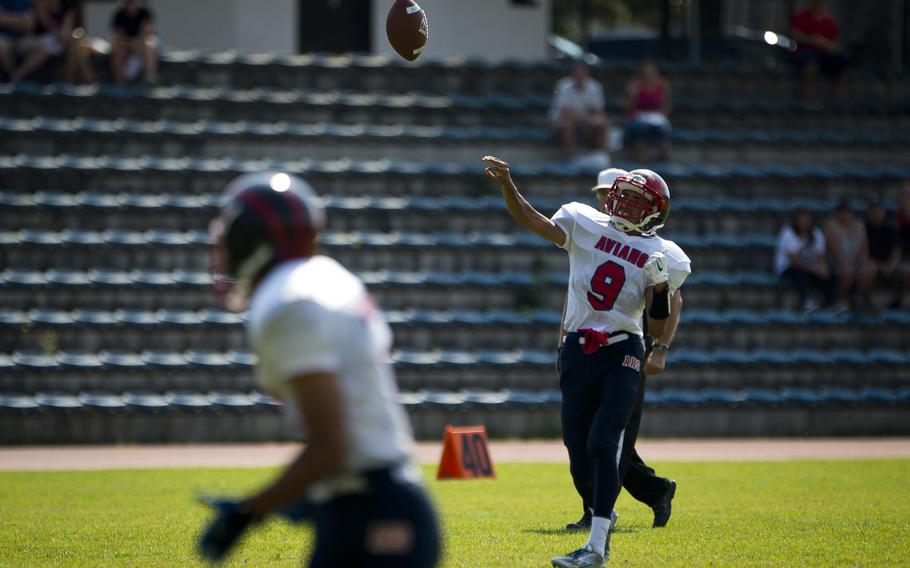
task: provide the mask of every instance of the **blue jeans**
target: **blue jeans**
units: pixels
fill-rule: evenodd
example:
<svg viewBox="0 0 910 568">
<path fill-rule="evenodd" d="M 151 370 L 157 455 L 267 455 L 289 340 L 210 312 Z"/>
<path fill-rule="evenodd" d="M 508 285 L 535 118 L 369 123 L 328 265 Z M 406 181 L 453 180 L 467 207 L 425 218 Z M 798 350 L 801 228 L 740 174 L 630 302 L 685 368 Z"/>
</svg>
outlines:
<svg viewBox="0 0 910 568">
<path fill-rule="evenodd" d="M 799 296 L 800 308 L 806 303 L 811 289 L 818 289 L 823 291 L 824 295 L 823 307 L 829 307 L 834 303 L 834 299 L 837 286 L 837 277 L 833 274 L 826 280 L 822 280 L 808 271 L 794 266 L 789 266 L 781 275 L 781 279 L 791 283 L 796 290 Z"/>
<path fill-rule="evenodd" d="M 669 137 L 670 127 L 655 125 L 634 119 L 630 119 L 625 125 L 624 136 L 624 140 L 626 144 L 631 144 L 652 142 L 662 144 L 668 141 Z"/>
</svg>

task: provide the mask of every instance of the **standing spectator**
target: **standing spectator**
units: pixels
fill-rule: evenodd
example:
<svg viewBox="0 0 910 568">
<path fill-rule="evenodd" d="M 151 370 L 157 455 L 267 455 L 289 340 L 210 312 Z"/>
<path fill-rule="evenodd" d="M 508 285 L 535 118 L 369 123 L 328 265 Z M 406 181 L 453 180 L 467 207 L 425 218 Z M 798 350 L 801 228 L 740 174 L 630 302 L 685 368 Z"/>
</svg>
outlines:
<svg viewBox="0 0 910 568">
<path fill-rule="evenodd" d="M 881 281 L 893 289 L 894 295 L 889 307 L 894 308 L 900 308 L 910 280 L 910 272 L 907 267 L 901 265 L 902 252 L 898 234 L 894 226 L 887 221 L 887 214 L 883 205 L 878 200 L 869 204 L 866 215 L 866 227 L 869 251 L 870 263 L 872 267 L 874 281 Z"/>
<path fill-rule="evenodd" d="M 824 0 L 812 0 L 808 9 L 793 14 L 790 21 L 790 33 L 797 43 L 797 50 L 793 57 L 794 65 L 802 77 L 804 96 L 808 99 L 815 98 L 815 87 L 819 73 L 833 82 L 835 99 L 842 96 L 842 76 L 848 62 L 841 49 L 838 26 L 831 14 L 826 9 Z"/>
<path fill-rule="evenodd" d="M 112 49 L 110 61 L 113 75 L 116 83 L 123 84 L 132 79 L 141 71 L 145 71 L 145 80 L 153 84 L 157 82 L 158 55 L 156 49 L 156 40 L 154 32 L 154 20 L 151 11 L 145 7 L 143 0 L 122 0 L 119 9 L 114 13 L 111 24 L 112 32 Z"/>
<path fill-rule="evenodd" d="M 21 52 L 26 45 L 26 35 L 33 27 L 33 17 L 30 0 L 0 0 L 0 67 L 6 79 L 11 79 L 15 71 L 15 60 L 17 53 Z"/>
<path fill-rule="evenodd" d="M 871 288 L 875 274 L 869 260 L 869 248 L 865 227 L 848 202 L 842 201 L 826 224 L 825 235 L 832 270 L 837 280 L 836 307 L 839 310 L 849 309 L 851 303 L 855 307 L 863 308 L 869 305 Z M 854 296 L 852 302 L 848 301 L 852 292 Z"/>
<path fill-rule="evenodd" d="M 646 143 L 658 144 L 661 160 L 669 161 L 669 135 L 671 128 L 668 118 L 672 102 L 670 83 L 662 77 L 655 61 L 647 59 L 642 62 L 639 77 L 629 85 L 627 92 L 627 120 L 625 128 L 625 144 L 632 146 L 636 162 L 644 161 L 644 149 Z"/>
<path fill-rule="evenodd" d="M 576 62 L 572 69 L 571 75 L 560 80 L 556 86 L 554 99 L 549 115 L 551 123 L 559 136 L 563 153 L 566 159 L 571 159 L 575 153 L 576 143 L 589 144 L 593 141 L 597 148 L 607 152 L 607 139 L 609 124 L 605 111 L 603 90 L 600 84 L 590 77 L 590 69 L 582 62 Z"/>
<path fill-rule="evenodd" d="M 787 281 L 795 287 L 799 295 L 799 304 L 806 312 L 815 309 L 818 305 L 809 298 L 810 289 L 815 288 L 823 290 L 825 295 L 824 306 L 830 306 L 833 302 L 834 284 L 825 259 L 826 244 L 824 235 L 819 227 L 815 225 L 812 213 L 807 208 L 800 208 L 795 211 L 791 223 L 783 227 L 779 234 L 775 258 L 775 269 L 782 281 Z"/>
<path fill-rule="evenodd" d="M 78 0 L 35 0 L 34 37 L 29 39 L 26 48 L 28 52 L 20 67 L 12 75 L 12 82 L 19 82 L 38 70 L 52 57 L 64 56 L 65 77 L 68 82 L 77 83 L 80 77 L 86 82 L 94 82 L 94 77 L 90 67 L 87 53 L 82 49 L 81 38 L 73 36 Z"/>
</svg>

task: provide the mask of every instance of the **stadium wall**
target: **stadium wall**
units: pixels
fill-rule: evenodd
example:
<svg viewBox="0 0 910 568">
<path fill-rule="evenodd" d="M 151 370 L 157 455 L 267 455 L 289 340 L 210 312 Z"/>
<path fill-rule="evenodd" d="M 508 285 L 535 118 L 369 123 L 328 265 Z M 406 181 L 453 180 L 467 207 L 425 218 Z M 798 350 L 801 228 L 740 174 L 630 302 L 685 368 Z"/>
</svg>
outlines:
<svg viewBox="0 0 910 568">
<path fill-rule="evenodd" d="M 539 0 L 525 4 L 509 0 L 420 0 L 419 4 L 427 11 L 431 37 L 423 57 L 461 56 L 488 59 L 513 59 L 533 61 L 546 58 L 548 52 L 547 39 L 551 28 L 552 0 Z M 270 0 L 266 2 L 253 2 L 249 0 L 155 0 L 147 3 L 155 12 L 158 34 L 162 45 L 175 49 L 234 50 L 249 52 L 297 52 L 298 21 L 298 0 Z M 85 27 L 90 36 L 109 38 L 109 21 L 117 3 L 109 1 L 91 0 L 85 3 Z M 373 4 L 371 25 L 373 52 L 397 57 L 386 40 L 385 21 L 392 0 L 371 0 Z"/>
<path fill-rule="evenodd" d="M 155 14 L 158 34 L 162 45 L 177 49 L 224 50 L 232 49 L 253 52 L 273 51 L 278 52 L 295 52 L 297 47 L 297 0 L 269 0 L 265 2 L 255 2 L 248 0 L 155 0 L 147 3 Z M 108 1 L 90 1 L 85 3 L 84 16 L 87 33 L 92 36 L 109 38 L 109 23 L 117 3 Z"/>
<path fill-rule="evenodd" d="M 419 5 L 427 12 L 429 28 L 429 42 L 422 57 L 437 58 L 445 56 L 477 57 L 483 59 L 513 59 L 534 61 L 546 58 L 548 49 L 547 41 L 551 27 L 552 0 L 538 0 L 531 5 L 520 5 L 511 0 L 419 0 Z M 373 0 L 372 21 L 373 52 L 394 56 L 394 52 L 386 40 L 385 23 L 391 0 Z"/>
</svg>

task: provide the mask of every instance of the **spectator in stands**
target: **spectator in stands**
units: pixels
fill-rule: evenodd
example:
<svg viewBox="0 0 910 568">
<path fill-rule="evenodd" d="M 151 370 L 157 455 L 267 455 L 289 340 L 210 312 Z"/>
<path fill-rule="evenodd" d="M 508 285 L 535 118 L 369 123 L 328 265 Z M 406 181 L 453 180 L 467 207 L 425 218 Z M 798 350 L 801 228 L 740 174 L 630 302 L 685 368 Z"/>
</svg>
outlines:
<svg viewBox="0 0 910 568">
<path fill-rule="evenodd" d="M 908 254 L 902 254 L 901 266 L 903 270 L 910 272 L 910 180 L 905 182 L 899 201 L 895 219 L 899 242 L 902 253 L 906 252 Z"/>
<path fill-rule="evenodd" d="M 847 201 L 842 201 L 826 224 L 825 235 L 831 268 L 837 280 L 836 309 L 840 311 L 852 307 L 861 309 L 869 306 L 871 289 L 875 275 L 873 267 L 869 261 L 869 249 L 865 226 Z"/>
<path fill-rule="evenodd" d="M 910 253 L 910 179 L 904 185 L 903 190 L 900 197 L 896 214 L 896 226 L 899 236 L 902 250 Z"/>
<path fill-rule="evenodd" d="M 810 291 L 814 288 L 824 291 L 824 307 L 832 305 L 835 287 L 825 257 L 826 247 L 825 238 L 821 230 L 815 223 L 812 213 L 807 208 L 798 208 L 794 213 L 792 221 L 780 230 L 775 257 L 775 269 L 782 281 L 789 282 L 798 291 L 800 307 L 807 311 L 816 309 L 817 305 L 810 297 Z"/>
<path fill-rule="evenodd" d="M 574 157 L 577 144 L 588 145 L 592 144 L 607 153 L 609 124 L 605 111 L 604 95 L 601 85 L 590 76 L 590 69 L 581 61 L 574 63 L 571 75 L 560 80 L 556 85 L 555 94 L 549 117 L 553 127 L 559 136 L 563 153 L 566 159 Z"/>
<path fill-rule="evenodd" d="M 15 60 L 17 53 L 22 52 L 27 45 L 27 33 L 33 28 L 33 14 L 30 0 L 0 0 L 0 69 L 3 73 L 5 79 L 10 80 L 15 71 Z"/>
<path fill-rule="evenodd" d="M 641 66 L 639 77 L 629 85 L 627 92 L 627 121 L 625 127 L 625 144 L 632 147 L 636 161 L 640 162 L 644 160 L 645 143 L 656 144 L 659 148 L 661 160 L 669 160 L 669 134 L 671 129 L 668 117 L 672 102 L 670 84 L 661 75 L 656 62 L 650 59 L 645 59 Z"/>
<path fill-rule="evenodd" d="M 67 82 L 76 83 L 80 78 L 86 82 L 94 82 L 87 51 L 83 49 L 81 34 L 74 34 L 76 13 L 79 0 L 35 0 L 34 25 L 32 31 L 35 36 L 28 39 L 26 49 L 27 53 L 21 65 L 12 73 L 12 82 L 19 82 L 41 68 L 50 58 L 60 56 L 64 57 L 64 71 Z"/>
<path fill-rule="evenodd" d="M 842 52 L 838 27 L 833 17 L 826 9 L 824 0 L 812 0 L 808 9 L 794 13 L 790 21 L 790 34 L 797 43 L 797 49 L 793 57 L 793 62 L 803 81 L 803 94 L 808 99 L 814 98 L 817 79 L 819 73 L 833 82 L 835 99 L 842 96 L 842 77 L 848 61 Z"/>
<path fill-rule="evenodd" d="M 905 294 L 910 283 L 910 269 L 905 265 L 901 264 L 902 253 L 900 240 L 896 229 L 887 219 L 887 213 L 881 202 L 875 201 L 869 204 L 866 214 L 866 227 L 870 261 L 874 276 L 874 281 L 884 283 L 895 292 L 889 307 L 894 308 L 900 308 Z"/>
<path fill-rule="evenodd" d="M 145 7 L 143 0 L 122 0 L 118 10 L 114 13 L 111 24 L 112 32 L 112 49 L 110 61 L 113 77 L 117 83 L 123 84 L 137 76 L 143 70 L 145 79 L 149 83 L 157 83 L 158 56 L 156 49 L 156 39 L 154 31 L 154 20 L 151 11 Z"/>
</svg>

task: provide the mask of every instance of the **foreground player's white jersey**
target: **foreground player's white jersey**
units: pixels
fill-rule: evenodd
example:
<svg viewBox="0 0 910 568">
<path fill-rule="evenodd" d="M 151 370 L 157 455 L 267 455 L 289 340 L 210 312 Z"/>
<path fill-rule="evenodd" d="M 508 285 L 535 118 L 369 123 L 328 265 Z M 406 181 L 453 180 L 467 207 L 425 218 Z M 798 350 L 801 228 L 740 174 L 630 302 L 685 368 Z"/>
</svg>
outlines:
<svg viewBox="0 0 910 568">
<path fill-rule="evenodd" d="M 289 412 L 294 412 L 287 381 L 309 372 L 330 372 L 336 374 L 342 398 L 347 439 L 345 471 L 356 471 L 400 464 L 409 459 L 413 442 L 410 426 L 406 416 L 397 401 L 397 389 L 391 364 L 392 333 L 383 315 L 368 294 L 362 282 L 333 259 L 323 256 L 286 262 L 273 270 L 256 289 L 250 302 L 247 327 L 252 347 L 258 358 L 257 378 L 262 387 L 284 401 Z M 299 424 L 299 416 L 292 417 Z"/>
<path fill-rule="evenodd" d="M 563 248 L 569 253 L 570 269 L 568 296 L 564 329 L 570 331 L 587 328 L 608 332 L 626 331 L 643 336 L 641 324 L 645 302 L 645 291 L 649 284 L 647 276 L 643 268 L 650 255 L 658 251 L 666 256 L 669 272 L 669 285 L 672 291 L 679 289 L 690 272 L 690 260 L 675 243 L 657 236 L 646 237 L 629 235 L 615 228 L 610 222 L 610 217 L 587 205 L 574 202 L 563 205 L 551 219 L 568 235 Z"/>
</svg>

